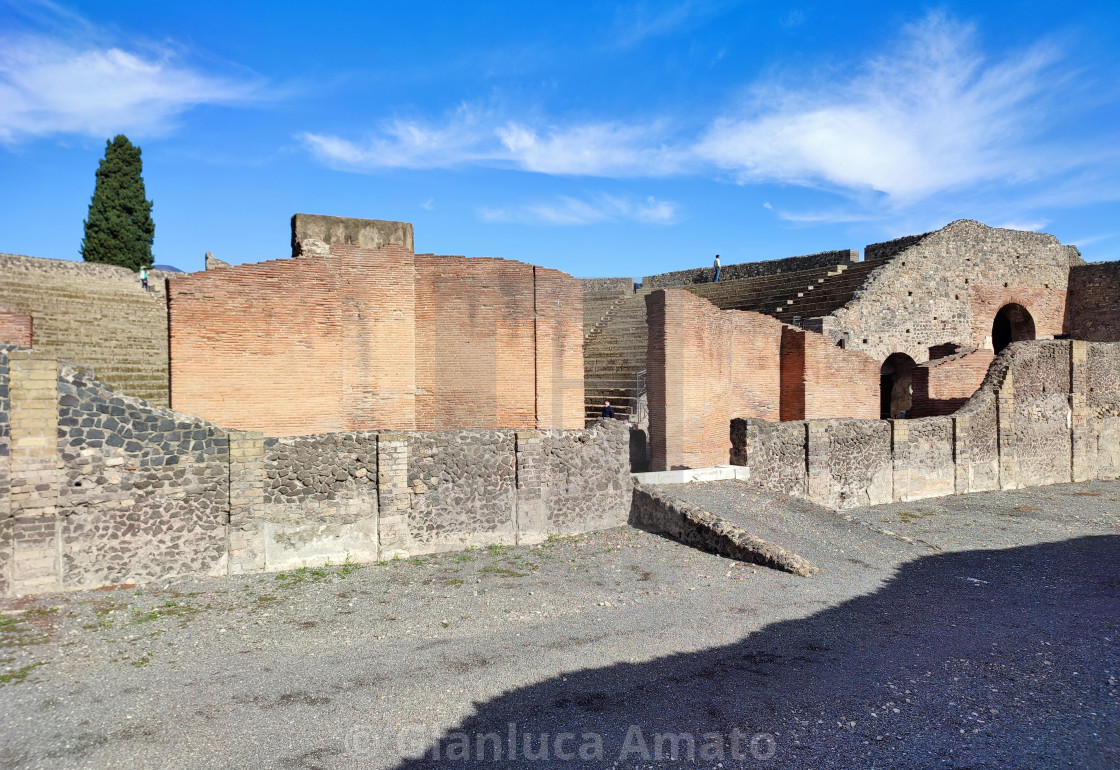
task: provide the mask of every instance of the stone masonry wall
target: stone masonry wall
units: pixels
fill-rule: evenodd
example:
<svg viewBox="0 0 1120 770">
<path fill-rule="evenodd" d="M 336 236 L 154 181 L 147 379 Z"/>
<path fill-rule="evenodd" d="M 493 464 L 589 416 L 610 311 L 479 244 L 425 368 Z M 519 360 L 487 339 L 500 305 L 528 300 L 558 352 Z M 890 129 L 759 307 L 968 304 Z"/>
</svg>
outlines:
<svg viewBox="0 0 1120 770">
<path fill-rule="evenodd" d="M 165 279 L 173 273 L 149 272 L 150 293 L 142 292 L 138 275 L 125 268 L 101 264 L 0 254 L 0 307 L 32 317 L 34 349 L 66 360 L 79 361 L 95 370 L 100 380 L 130 395 L 163 405 L 169 404 L 167 318 L 164 289 Z"/>
<path fill-rule="evenodd" d="M 755 419 L 737 419 L 732 422 L 732 463 L 749 467 L 751 482 L 777 493 L 799 495 L 829 507 L 844 508 L 954 494 L 1087 480 L 1120 478 L 1120 343 L 1088 343 L 1081 341 L 1032 341 L 1012 343 L 993 363 L 979 391 L 953 416 L 888 421 L 854 420 L 815 420 L 774 424 Z"/>
<path fill-rule="evenodd" d="M 1120 261 L 1074 266 L 1070 268 L 1066 324 L 1065 333 L 1072 338 L 1093 341 L 1120 341 Z"/>
<path fill-rule="evenodd" d="M 858 251 L 852 250 L 838 250 L 807 255 L 771 260 L 723 265 L 720 272 L 721 281 L 801 271 L 860 261 Z M 714 280 L 715 272 L 714 267 L 710 266 L 644 277 L 641 282 L 644 289 L 678 287 L 698 283 L 708 283 Z"/>
<path fill-rule="evenodd" d="M 861 350 L 880 362 L 894 352 L 906 353 L 919 363 L 929 360 L 929 347 L 954 343 L 964 349 L 991 349 L 992 322 L 1000 308 L 1009 303 L 1022 304 L 1033 316 L 1037 338 L 1043 339 L 1062 334 L 1065 317 L 1067 284 L 1071 266 L 1081 261 L 1075 247 L 1061 245 L 1052 235 L 992 228 L 973 221 L 959 220 L 936 232 L 895 243 L 897 250 L 883 244 L 882 254 L 895 251 L 896 257 L 871 274 L 851 302 L 822 321 L 823 332 L 850 350 Z"/>
<path fill-rule="evenodd" d="M 91 378 L 88 371 L 36 352 L 0 347 L 0 595 L 35 593 L 159 579 L 190 573 L 233 574 L 353 560 L 361 561 L 461 547 L 469 544 L 535 542 L 554 532 L 581 532 L 625 523 L 630 505 L 629 434 L 624 424 L 608 420 L 585 430 L 516 431 L 358 432 L 281 438 L 230 430 L 126 396 Z"/>
</svg>

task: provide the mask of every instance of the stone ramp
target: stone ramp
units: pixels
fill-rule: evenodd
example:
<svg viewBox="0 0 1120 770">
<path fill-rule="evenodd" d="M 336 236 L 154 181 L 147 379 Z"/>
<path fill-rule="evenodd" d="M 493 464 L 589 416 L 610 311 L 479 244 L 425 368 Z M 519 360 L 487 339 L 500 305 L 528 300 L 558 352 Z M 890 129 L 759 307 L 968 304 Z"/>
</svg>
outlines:
<svg viewBox="0 0 1120 770">
<path fill-rule="evenodd" d="M 796 554 L 756 536 L 720 517 L 667 493 L 663 487 L 639 485 L 635 485 L 630 521 L 632 525 L 663 534 L 686 544 L 730 558 L 782 570 L 803 577 L 808 577 L 817 571 L 816 567 Z"/>
<path fill-rule="evenodd" d="M 631 524 L 660 532 L 692 545 L 730 557 L 803 574 L 780 563 L 766 563 L 767 555 L 778 551 L 790 558 L 789 565 L 804 565 L 814 572 L 817 564 L 834 563 L 838 560 L 863 565 L 930 552 L 930 546 L 867 525 L 846 515 L 806 501 L 767 493 L 743 481 L 718 480 L 671 484 L 636 483 Z M 715 547 L 726 539 L 736 540 L 739 554 Z M 660 513 L 647 513 L 655 504 L 661 508 Z M 670 529 L 671 524 L 681 532 L 677 534 Z M 751 545 L 756 541 L 767 547 Z"/>
</svg>

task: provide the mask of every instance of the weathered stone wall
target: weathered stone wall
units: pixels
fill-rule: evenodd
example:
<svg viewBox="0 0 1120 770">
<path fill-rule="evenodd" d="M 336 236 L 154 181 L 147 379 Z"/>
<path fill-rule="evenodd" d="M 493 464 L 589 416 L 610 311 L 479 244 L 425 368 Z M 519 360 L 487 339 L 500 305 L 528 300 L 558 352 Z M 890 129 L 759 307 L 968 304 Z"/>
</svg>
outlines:
<svg viewBox="0 0 1120 770">
<path fill-rule="evenodd" d="M 1095 479 L 1120 478 L 1120 343 L 1088 343 L 1081 341 L 1032 341 L 1013 343 L 995 359 L 980 389 L 954 415 L 910 420 L 815 420 L 775 424 L 753 419 L 737 419 L 732 422 L 732 463 L 749 467 L 751 482 L 776 493 L 800 495 L 821 504 L 842 508 L 944 495 Z"/>
<path fill-rule="evenodd" d="M 1074 247 L 1061 245 L 1052 235 L 992 228 L 973 221 L 959 220 L 936 232 L 869 247 L 872 256 L 895 256 L 869 276 L 852 301 L 822 321 L 822 332 L 850 350 L 861 350 L 880 362 L 894 352 L 908 353 L 918 364 L 930 360 L 929 348 L 952 343 L 964 349 L 991 349 L 992 322 L 1001 307 L 1014 302 L 1026 308 L 1034 320 L 1038 339 L 1062 334 L 1070 268 L 1082 260 Z"/>
<path fill-rule="evenodd" d="M 292 256 L 296 257 L 324 253 L 334 244 L 348 245 L 373 250 L 388 245 L 399 246 L 410 252 L 415 249 L 412 223 L 305 214 L 296 214 L 291 219 L 292 239 Z"/>
<path fill-rule="evenodd" d="M 912 376 L 913 397 L 907 417 L 919 417 L 942 416 L 952 414 L 965 404 L 981 385 L 994 358 L 992 350 L 978 350 L 932 360 L 916 367 Z"/>
<path fill-rule="evenodd" d="M 470 544 L 536 542 L 553 532 L 579 532 L 625 524 L 630 502 L 629 437 L 626 425 L 608 420 L 577 431 L 464 430 L 435 433 L 356 432 L 281 438 L 233 431 L 120 394 L 89 376 L 89 372 L 34 352 L 0 346 L 0 590 L 3 596 L 159 579 L 188 573 L 233 574 L 353 560 L 360 561 L 463 547 Z"/>
<path fill-rule="evenodd" d="M 1071 266 L 1070 270 L 1065 333 L 1071 338 L 1092 341 L 1120 341 L 1120 261 Z"/>
<path fill-rule="evenodd" d="M 143 292 L 138 275 L 125 268 L 101 264 L 0 254 L 0 305 L 11 311 L 31 316 L 34 349 L 63 359 L 80 362 L 95 370 L 100 380 L 126 393 L 160 405 L 168 405 L 168 344 L 164 278 L 177 274 L 149 271 L 150 293 Z"/>
<path fill-rule="evenodd" d="M 593 294 L 608 294 L 618 296 L 623 296 L 634 293 L 635 289 L 634 279 L 627 277 L 618 278 L 583 278 L 579 279 L 583 287 L 584 295 Z"/>
<path fill-rule="evenodd" d="M 726 265 L 721 267 L 720 280 L 731 280 L 822 268 L 859 261 L 858 250 L 838 250 L 801 256 Z M 710 266 L 643 277 L 641 287 L 646 289 L 679 287 L 699 283 L 711 283 L 715 276 L 715 268 Z"/>
</svg>

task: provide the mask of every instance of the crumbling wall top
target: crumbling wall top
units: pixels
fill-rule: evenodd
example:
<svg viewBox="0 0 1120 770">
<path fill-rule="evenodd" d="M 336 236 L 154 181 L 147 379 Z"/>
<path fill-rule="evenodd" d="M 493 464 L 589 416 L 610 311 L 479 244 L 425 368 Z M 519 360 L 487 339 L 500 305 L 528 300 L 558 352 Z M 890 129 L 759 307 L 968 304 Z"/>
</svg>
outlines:
<svg viewBox="0 0 1120 770">
<path fill-rule="evenodd" d="M 410 251 L 414 251 L 413 224 L 405 222 L 339 217 L 296 213 L 292 218 L 292 257 L 325 253 L 333 242 L 373 249 L 392 244 L 402 246 Z"/>
</svg>

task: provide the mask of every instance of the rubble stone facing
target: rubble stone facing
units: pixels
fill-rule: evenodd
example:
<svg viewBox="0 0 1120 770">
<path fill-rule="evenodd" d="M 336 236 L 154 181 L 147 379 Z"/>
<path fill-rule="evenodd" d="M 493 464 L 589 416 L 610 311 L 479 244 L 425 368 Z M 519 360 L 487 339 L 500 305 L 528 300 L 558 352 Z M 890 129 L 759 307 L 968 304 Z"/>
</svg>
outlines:
<svg viewBox="0 0 1120 770">
<path fill-rule="evenodd" d="M 1120 479 L 1120 343 L 1042 340 L 1011 343 L 995 360 L 978 392 L 952 416 L 890 421 L 852 420 L 812 420 L 775 424 L 755 419 L 735 419 L 732 423 L 732 463 L 749 467 L 751 483 L 780 494 L 793 494 L 834 508 L 850 508 L 898 500 L 1095 479 Z"/>
<path fill-rule="evenodd" d="M 1009 303 L 1021 304 L 1032 314 L 1038 339 L 1062 334 L 1065 322 L 1067 289 L 1071 266 L 1083 263 L 1075 247 L 1060 244 L 1053 235 L 993 228 L 971 220 L 959 220 L 935 232 L 869 247 L 872 256 L 894 256 L 871 274 L 851 302 L 822 321 L 822 331 L 849 350 L 861 350 L 881 361 L 894 352 L 908 353 L 918 364 L 929 360 L 929 347 L 951 343 L 970 349 L 991 348 L 992 321 L 1000 308 Z"/>
<path fill-rule="evenodd" d="M 61 541 L 60 582 L 70 589 L 199 572 L 214 573 L 224 567 L 229 491 L 227 434 L 216 426 L 117 393 L 73 366 L 60 366 L 58 380 L 58 451 L 63 473 L 58 492 L 58 519 Z"/>
<path fill-rule="evenodd" d="M 39 353 L 0 346 L 0 593 L 11 595 L 153 580 L 191 573 L 228 574 L 277 570 L 349 559 L 360 561 L 458 548 L 475 543 L 534 542 L 553 532 L 579 532 L 625 524 L 630 506 L 629 432 L 624 422 L 606 421 L 575 431 L 462 430 L 433 433 L 354 432 L 275 438 L 231 430 L 123 395 L 90 377 L 87 371 Z"/>
<path fill-rule="evenodd" d="M 1072 338 L 1090 341 L 1120 341 L 1120 261 L 1071 266 L 1069 277 L 1069 294 L 1066 332 Z"/>
</svg>

